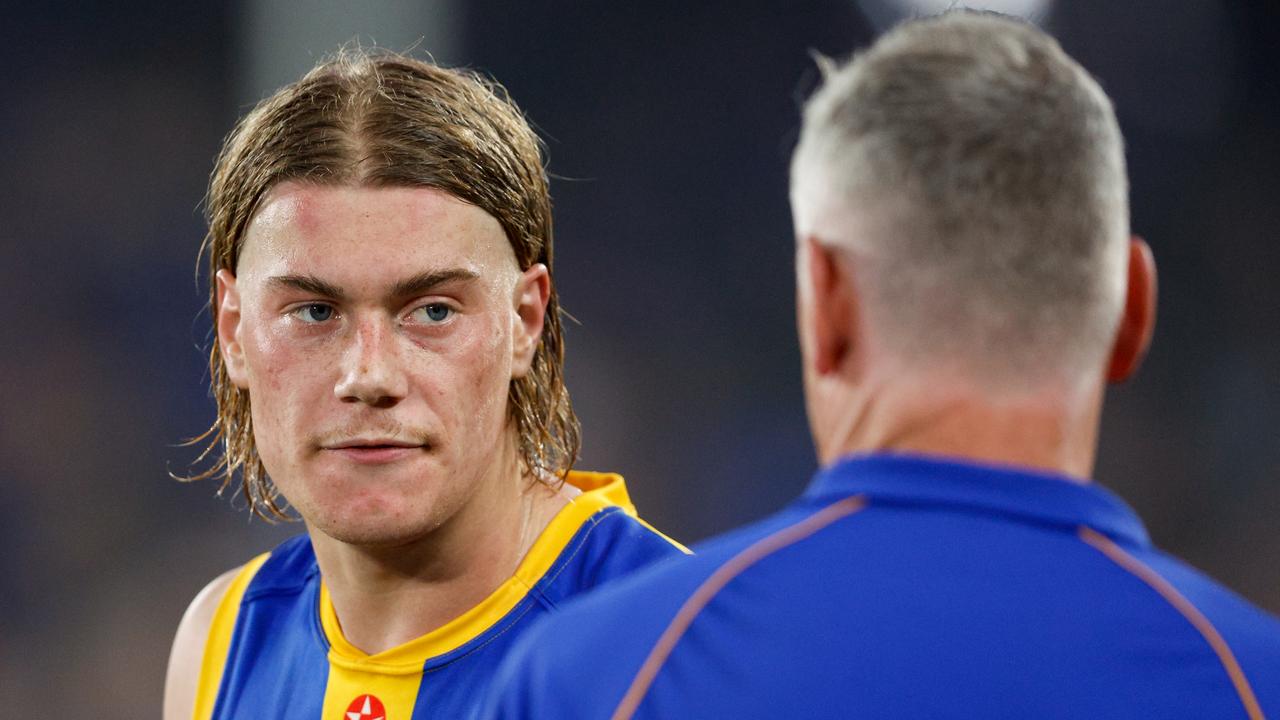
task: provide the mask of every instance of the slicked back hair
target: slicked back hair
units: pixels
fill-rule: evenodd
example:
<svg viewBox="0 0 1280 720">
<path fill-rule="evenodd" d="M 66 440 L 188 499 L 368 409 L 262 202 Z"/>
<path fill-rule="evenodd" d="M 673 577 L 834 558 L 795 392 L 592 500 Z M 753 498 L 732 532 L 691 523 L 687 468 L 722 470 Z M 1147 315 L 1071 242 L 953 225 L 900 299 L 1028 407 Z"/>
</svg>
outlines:
<svg viewBox="0 0 1280 720">
<path fill-rule="evenodd" d="M 958 10 L 901 24 L 846 64 L 827 70 L 825 83 L 805 105 L 801 139 L 792 161 L 792 201 L 797 231 L 849 250 L 858 260 L 867 300 L 863 312 L 890 352 L 907 367 L 928 368 L 943 362 L 980 382 L 1013 389 L 1036 385 L 1051 375 L 1073 383 L 1103 368 L 1123 306 L 1129 217 L 1123 143 L 1111 103 L 1097 83 L 1047 35 L 1026 22 L 991 13 Z"/>
<path fill-rule="evenodd" d="M 539 262 L 552 269 L 552 214 L 540 142 L 502 86 L 472 71 L 446 68 L 390 52 L 346 49 L 264 100 L 238 122 L 225 141 L 212 174 L 206 201 L 207 232 L 201 254 L 206 256 L 212 314 L 217 323 L 215 273 L 236 268 L 247 228 L 269 190 L 286 181 L 335 186 L 438 188 L 483 210 L 500 222 L 522 271 Z M 510 383 L 508 410 L 517 431 L 521 460 L 533 477 L 564 476 L 577 459 L 581 432 L 563 381 L 563 334 L 557 294 L 553 281 L 541 338 L 528 373 Z M 207 443 L 198 461 L 214 458 L 208 468 L 185 479 L 221 478 L 224 488 L 237 478 L 252 511 L 265 518 L 287 516 L 255 446 L 248 393 L 230 382 L 215 335 L 209 358 L 212 391 L 217 404 L 217 417 L 208 431 L 193 441 Z"/>
</svg>

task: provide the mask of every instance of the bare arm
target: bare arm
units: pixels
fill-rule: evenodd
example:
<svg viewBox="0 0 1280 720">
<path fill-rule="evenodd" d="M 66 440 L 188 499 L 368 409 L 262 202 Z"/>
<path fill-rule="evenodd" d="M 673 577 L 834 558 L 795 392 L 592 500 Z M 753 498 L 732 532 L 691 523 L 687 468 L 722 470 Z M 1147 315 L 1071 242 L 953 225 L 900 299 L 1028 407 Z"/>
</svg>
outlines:
<svg viewBox="0 0 1280 720">
<path fill-rule="evenodd" d="M 240 568 L 236 568 L 221 575 L 208 584 L 194 599 L 188 608 L 178 626 L 170 656 L 165 685 L 163 712 L 163 720 L 191 720 L 194 710 L 196 694 L 206 641 L 212 620 L 219 604 Z"/>
</svg>

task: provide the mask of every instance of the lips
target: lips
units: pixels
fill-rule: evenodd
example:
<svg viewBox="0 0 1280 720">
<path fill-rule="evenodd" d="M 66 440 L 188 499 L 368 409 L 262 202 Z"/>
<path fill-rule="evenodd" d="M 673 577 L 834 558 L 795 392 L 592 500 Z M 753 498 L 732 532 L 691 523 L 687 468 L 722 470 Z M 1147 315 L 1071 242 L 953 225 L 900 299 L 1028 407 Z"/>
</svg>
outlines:
<svg viewBox="0 0 1280 720">
<path fill-rule="evenodd" d="M 332 453 L 349 461 L 360 464 L 385 464 L 417 456 L 428 447 L 424 444 L 395 438 L 362 438 L 341 441 L 323 446 L 323 450 Z"/>
<path fill-rule="evenodd" d="M 325 449 L 339 450 L 344 449 L 379 448 L 406 448 L 423 447 L 423 443 L 390 438 L 372 438 L 368 439 L 355 439 L 338 442 L 327 445 Z"/>
</svg>

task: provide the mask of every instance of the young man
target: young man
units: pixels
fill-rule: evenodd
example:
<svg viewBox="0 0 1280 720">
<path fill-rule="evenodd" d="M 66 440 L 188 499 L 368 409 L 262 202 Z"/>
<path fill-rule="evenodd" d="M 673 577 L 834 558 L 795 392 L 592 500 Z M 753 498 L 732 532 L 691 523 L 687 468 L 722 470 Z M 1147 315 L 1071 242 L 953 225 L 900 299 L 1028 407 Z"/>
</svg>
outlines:
<svg viewBox="0 0 1280 720">
<path fill-rule="evenodd" d="M 823 468 L 804 497 L 774 517 L 706 544 L 690 562 L 654 566 L 566 609 L 526 635 L 499 674 L 497 715 L 504 718 L 1259 718 L 1280 716 L 1280 622 L 1152 546 L 1138 518 L 1120 500 L 1090 481 L 1105 384 L 1133 374 L 1144 354 L 1154 323 L 1155 273 L 1149 249 L 1129 233 L 1122 141 L 1111 105 L 1099 86 L 1049 38 L 1030 25 L 995 15 L 955 12 L 902 25 L 838 71 L 808 104 L 792 168 L 792 200 L 797 238 L 798 319 L 810 426 Z"/>
<path fill-rule="evenodd" d="M 207 249 L 217 343 L 209 359 L 219 414 L 208 447 L 223 451 L 211 475 L 238 476 L 251 507 L 261 514 L 284 515 L 277 493 L 301 516 L 308 532 L 216 579 L 195 599 L 178 629 L 167 678 L 165 717 L 172 719 L 462 718 L 473 713 L 499 659 L 529 623 L 565 599 L 680 548 L 637 519 L 619 476 L 568 471 L 578 452 L 578 427 L 562 379 L 563 345 L 552 274 L 552 227 L 548 190 L 537 138 L 502 89 L 477 76 L 393 55 L 343 53 L 259 104 L 231 133 L 218 160 L 209 191 Z"/>
</svg>

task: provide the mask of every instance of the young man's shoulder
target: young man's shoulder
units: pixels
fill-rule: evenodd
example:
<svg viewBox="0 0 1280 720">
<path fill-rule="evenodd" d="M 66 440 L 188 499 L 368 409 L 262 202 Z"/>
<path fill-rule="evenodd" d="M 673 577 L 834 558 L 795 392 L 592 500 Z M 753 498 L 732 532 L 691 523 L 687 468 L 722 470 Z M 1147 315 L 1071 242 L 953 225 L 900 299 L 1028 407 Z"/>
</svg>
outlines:
<svg viewBox="0 0 1280 720">
<path fill-rule="evenodd" d="M 168 720 L 190 717 L 195 701 L 207 637 L 215 615 L 227 591 L 243 568 L 238 566 L 220 575 L 205 586 L 190 603 L 179 624 L 171 650 L 166 677 L 164 700 L 164 717 Z"/>
<path fill-rule="evenodd" d="M 206 657 L 210 652 L 210 638 L 229 634 L 226 627 L 219 633 L 219 626 L 234 625 L 240 604 L 251 584 L 263 576 L 262 569 L 272 560 L 276 560 L 276 567 L 272 574 L 278 578 L 284 561 L 310 549 L 306 536 L 302 535 L 286 541 L 270 553 L 262 554 L 217 576 L 198 593 L 187 608 L 175 634 L 166 676 L 164 706 L 164 718 L 189 718 L 195 705 L 203 677 Z"/>
</svg>

